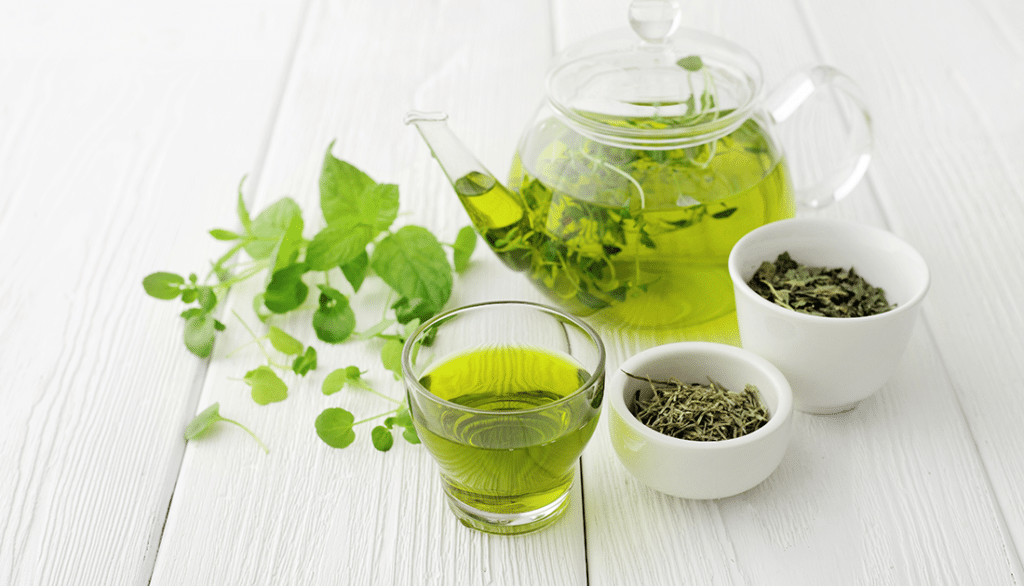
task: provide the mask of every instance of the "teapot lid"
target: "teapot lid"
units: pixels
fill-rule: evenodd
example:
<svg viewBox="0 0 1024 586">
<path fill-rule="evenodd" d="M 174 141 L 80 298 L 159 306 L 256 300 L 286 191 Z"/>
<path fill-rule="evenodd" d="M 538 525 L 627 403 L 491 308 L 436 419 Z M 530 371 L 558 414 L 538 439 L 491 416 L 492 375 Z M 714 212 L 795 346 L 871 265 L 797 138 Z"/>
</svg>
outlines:
<svg viewBox="0 0 1024 586">
<path fill-rule="evenodd" d="M 581 133 L 597 141 L 629 148 L 676 148 L 695 145 L 731 133 L 749 117 L 761 98 L 762 76 L 759 64 L 749 53 L 739 46 L 707 33 L 679 28 L 681 10 L 678 0 L 633 0 L 628 11 L 632 30 L 615 31 L 595 36 L 571 47 L 559 56 L 547 76 L 547 97 L 551 105 Z"/>
</svg>

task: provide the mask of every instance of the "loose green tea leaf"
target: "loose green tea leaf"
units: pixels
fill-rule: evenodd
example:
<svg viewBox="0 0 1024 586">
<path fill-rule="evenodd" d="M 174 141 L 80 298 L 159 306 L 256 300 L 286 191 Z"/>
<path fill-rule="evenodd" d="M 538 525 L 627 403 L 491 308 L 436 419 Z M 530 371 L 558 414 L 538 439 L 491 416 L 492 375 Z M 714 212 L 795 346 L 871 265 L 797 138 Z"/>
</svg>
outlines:
<svg viewBox="0 0 1024 586">
<path fill-rule="evenodd" d="M 774 262 L 763 262 L 748 283 L 752 290 L 769 301 L 786 308 L 806 314 L 828 317 L 862 317 L 886 312 L 896 306 L 888 303 L 883 289 L 873 286 L 856 273 L 853 267 L 849 269 L 805 266 L 792 259 L 788 252 L 782 252 Z"/>
<path fill-rule="evenodd" d="M 737 438 L 757 430 L 769 421 L 769 412 L 760 399 L 760 394 L 756 386 L 748 384 L 742 392 L 736 393 L 709 379 L 709 385 L 696 383 L 684 384 L 674 378 L 664 381 L 657 381 L 627 373 L 630 377 L 648 382 L 653 394 L 642 400 L 643 392 L 636 390 L 632 410 L 635 417 L 646 426 L 665 435 L 691 441 L 717 441 Z"/>
<path fill-rule="evenodd" d="M 355 439 L 355 434 L 352 428 L 355 420 L 351 412 L 341 408 L 327 408 L 316 418 L 315 425 L 317 435 L 328 445 L 335 448 L 344 448 L 350 445 Z"/>
<path fill-rule="evenodd" d="M 234 420 L 223 417 L 219 413 L 219 403 L 216 402 L 195 417 L 187 426 L 185 430 L 184 436 L 187 441 L 200 438 L 207 433 L 210 428 L 216 423 L 220 421 L 231 423 L 239 427 L 245 431 L 258 443 L 265 453 L 269 454 L 269 450 L 265 444 L 248 428 L 242 424 Z"/>
<path fill-rule="evenodd" d="M 270 367 L 263 365 L 246 373 L 243 380 L 251 386 L 251 395 L 254 401 L 261 405 L 266 405 L 270 403 L 282 401 L 287 398 L 287 386 Z"/>
<path fill-rule="evenodd" d="M 147 294 L 155 298 L 163 300 L 169 300 L 177 298 L 182 292 L 181 286 L 185 283 L 184 278 L 177 274 L 166 272 L 157 272 L 146 276 L 143 280 L 143 287 Z"/>
<path fill-rule="evenodd" d="M 702 59 L 698 55 L 693 55 L 682 58 L 677 61 L 677 65 L 691 72 L 699 72 L 704 66 Z"/>
</svg>

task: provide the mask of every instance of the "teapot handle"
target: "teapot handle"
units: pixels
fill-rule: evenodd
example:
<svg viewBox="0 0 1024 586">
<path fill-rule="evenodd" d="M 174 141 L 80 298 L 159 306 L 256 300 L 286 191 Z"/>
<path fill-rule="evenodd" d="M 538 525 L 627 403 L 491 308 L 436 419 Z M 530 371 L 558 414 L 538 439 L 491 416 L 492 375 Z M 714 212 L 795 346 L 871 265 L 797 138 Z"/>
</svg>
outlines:
<svg viewBox="0 0 1024 586">
<path fill-rule="evenodd" d="M 778 124 L 786 120 L 803 105 L 816 92 L 828 88 L 832 89 L 837 97 L 847 99 L 851 111 L 841 111 L 848 133 L 848 143 L 844 157 L 837 166 L 809 186 L 797 186 L 795 195 L 798 204 L 813 209 L 819 209 L 845 197 L 854 189 L 864 175 L 870 162 L 873 143 L 872 121 L 859 89 L 851 79 L 836 69 L 825 65 L 819 65 L 796 73 L 781 83 L 768 97 L 765 103 L 767 112 L 773 123 Z"/>
</svg>

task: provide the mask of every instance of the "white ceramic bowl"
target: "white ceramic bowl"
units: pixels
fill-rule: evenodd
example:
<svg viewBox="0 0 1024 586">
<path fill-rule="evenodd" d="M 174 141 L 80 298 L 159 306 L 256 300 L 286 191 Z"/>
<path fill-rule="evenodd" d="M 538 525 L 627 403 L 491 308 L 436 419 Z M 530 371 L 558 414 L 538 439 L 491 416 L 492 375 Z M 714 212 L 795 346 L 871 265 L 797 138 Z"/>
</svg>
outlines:
<svg viewBox="0 0 1024 586">
<path fill-rule="evenodd" d="M 922 256 L 909 244 L 887 231 L 859 223 L 824 219 L 790 219 L 762 226 L 740 239 L 730 253 L 729 270 L 734 286 L 740 338 L 743 347 L 765 358 L 780 369 L 792 386 L 796 409 L 815 414 L 836 413 L 852 409 L 862 400 L 879 390 L 894 372 L 904 352 L 930 282 L 929 270 Z M 763 261 L 773 262 L 782 252 L 789 252 L 793 260 L 806 265 L 833 268 L 853 268 L 872 285 L 883 289 L 889 303 L 897 306 L 882 314 L 852 318 L 833 318 L 804 314 L 781 307 L 760 296 L 746 284 Z"/>
<path fill-rule="evenodd" d="M 733 496 L 752 488 L 770 476 L 782 460 L 790 439 L 793 406 L 790 386 L 779 370 L 761 357 L 737 347 L 707 342 L 679 342 L 659 346 L 643 351 L 627 360 L 609 378 L 605 397 L 609 406 L 608 422 L 612 444 L 619 459 L 628 472 L 652 489 L 677 497 L 693 499 L 712 499 Z M 648 383 L 627 376 L 625 372 L 658 380 L 674 377 L 682 382 L 707 384 L 709 378 L 738 393 L 748 384 L 756 385 L 770 414 L 770 420 L 761 428 L 741 437 L 727 440 L 703 442 L 678 439 L 650 429 L 636 418 L 631 410 L 636 390 L 649 388 Z"/>
</svg>

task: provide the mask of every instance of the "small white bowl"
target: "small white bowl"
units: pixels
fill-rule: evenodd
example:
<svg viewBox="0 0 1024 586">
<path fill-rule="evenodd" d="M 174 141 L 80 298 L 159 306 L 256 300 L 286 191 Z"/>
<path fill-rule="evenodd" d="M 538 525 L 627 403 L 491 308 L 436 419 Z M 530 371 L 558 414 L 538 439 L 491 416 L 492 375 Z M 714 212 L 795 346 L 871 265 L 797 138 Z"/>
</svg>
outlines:
<svg viewBox="0 0 1024 586">
<path fill-rule="evenodd" d="M 610 410 L 608 418 L 611 440 L 618 458 L 628 472 L 652 489 L 677 497 L 692 499 L 712 499 L 729 497 L 751 489 L 771 475 L 782 459 L 790 441 L 793 405 L 791 388 L 779 370 L 761 357 L 737 347 L 707 342 L 679 342 L 659 346 L 643 351 L 627 360 L 609 378 L 606 395 Z M 735 392 L 741 392 L 748 383 L 756 386 L 770 415 L 769 421 L 762 427 L 746 435 L 733 439 L 704 442 L 679 439 L 655 431 L 639 421 L 631 411 L 636 391 L 650 388 L 647 382 L 627 376 L 626 372 L 638 376 L 648 376 L 656 380 L 667 380 L 674 377 L 681 382 L 707 384 L 709 378 Z"/>
<path fill-rule="evenodd" d="M 740 337 L 743 347 L 765 358 L 780 369 L 792 386 L 796 409 L 807 413 L 826 414 L 848 411 L 881 388 L 894 372 L 904 352 L 930 282 L 928 267 L 919 253 L 907 243 L 887 231 L 863 224 L 837 220 L 807 218 L 778 221 L 758 228 L 741 238 L 732 250 L 729 259 L 729 271 L 733 281 Z M 888 302 L 897 306 L 884 313 L 865 317 L 835 318 L 805 314 L 782 307 L 758 295 L 746 284 L 763 261 L 773 262 L 782 252 L 789 252 L 793 260 L 806 265 L 833 268 L 853 268 L 872 285 L 885 291 Z"/>
</svg>

